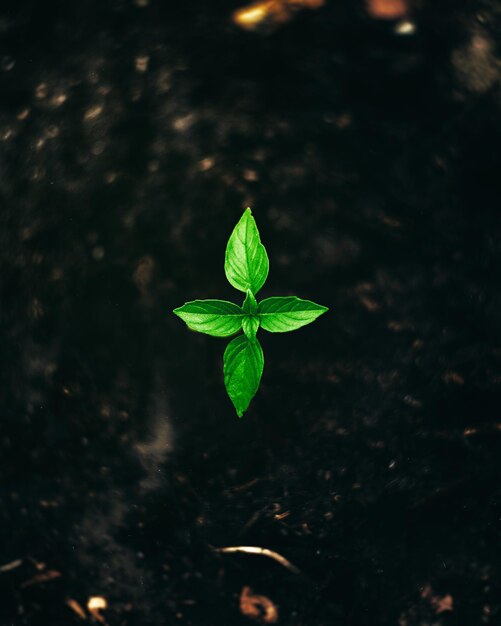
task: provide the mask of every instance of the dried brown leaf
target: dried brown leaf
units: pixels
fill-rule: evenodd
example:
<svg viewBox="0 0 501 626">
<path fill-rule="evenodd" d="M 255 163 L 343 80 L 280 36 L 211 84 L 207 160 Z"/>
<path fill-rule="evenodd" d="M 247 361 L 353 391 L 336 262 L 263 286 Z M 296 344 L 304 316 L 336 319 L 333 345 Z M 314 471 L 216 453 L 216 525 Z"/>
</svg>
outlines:
<svg viewBox="0 0 501 626">
<path fill-rule="evenodd" d="M 279 25 L 288 22 L 292 17 L 295 12 L 304 9 L 318 9 L 324 5 L 325 0 L 260 0 L 236 10 L 233 14 L 233 20 L 235 24 L 246 30 L 256 30 L 267 31 L 272 30 Z"/>
<path fill-rule="evenodd" d="M 108 606 L 107 600 L 103 597 L 99 596 L 91 596 L 87 602 L 87 609 L 92 616 L 95 620 L 102 624 L 106 624 L 104 617 L 100 613 L 101 610 L 105 610 Z"/>
</svg>

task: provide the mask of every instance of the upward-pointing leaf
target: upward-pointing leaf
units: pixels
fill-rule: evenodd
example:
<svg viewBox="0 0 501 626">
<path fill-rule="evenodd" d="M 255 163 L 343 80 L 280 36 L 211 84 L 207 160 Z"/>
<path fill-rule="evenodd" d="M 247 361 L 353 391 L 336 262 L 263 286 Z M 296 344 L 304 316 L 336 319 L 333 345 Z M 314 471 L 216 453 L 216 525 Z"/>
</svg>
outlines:
<svg viewBox="0 0 501 626">
<path fill-rule="evenodd" d="M 243 314 L 242 309 L 234 303 L 221 300 L 196 300 L 187 303 L 173 311 L 177 315 L 193 330 L 218 337 L 225 337 L 234 334 L 240 330 L 242 324 Z"/>
<path fill-rule="evenodd" d="M 253 315 L 257 313 L 258 309 L 258 304 L 253 294 L 249 288 L 247 291 L 247 295 L 243 303 L 242 308 L 243 312 L 247 314 L 251 314 Z"/>
<path fill-rule="evenodd" d="M 269 263 L 266 251 L 261 242 L 258 230 L 250 209 L 247 208 L 231 234 L 227 245 L 225 259 L 225 275 L 232 286 L 241 291 L 246 292 L 249 288 L 255 296 L 266 280 L 269 269 Z"/>
<path fill-rule="evenodd" d="M 264 358 L 262 349 L 257 339 L 249 340 L 244 334 L 232 340 L 228 345 L 224 354 L 224 380 L 227 392 L 240 418 L 246 410 L 259 387 L 264 365 Z"/>
<path fill-rule="evenodd" d="M 262 328 L 271 332 L 285 332 L 295 330 L 314 321 L 322 314 L 328 310 L 328 308 L 307 300 L 303 300 L 295 296 L 288 297 L 271 297 L 264 300 L 259 304 L 258 315 L 260 319 L 260 324 Z"/>
</svg>

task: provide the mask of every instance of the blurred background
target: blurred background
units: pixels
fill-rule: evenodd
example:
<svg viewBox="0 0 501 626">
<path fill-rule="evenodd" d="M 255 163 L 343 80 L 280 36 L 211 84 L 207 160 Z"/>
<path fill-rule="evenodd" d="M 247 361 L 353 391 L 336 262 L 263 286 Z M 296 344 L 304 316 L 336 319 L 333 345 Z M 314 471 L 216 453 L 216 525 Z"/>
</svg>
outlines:
<svg viewBox="0 0 501 626">
<path fill-rule="evenodd" d="M 500 482 L 501 402 L 501 226 L 499 202 L 501 191 L 501 6 L 496 0 L 265 0 L 250 5 L 236 0 L 83 0 L 79 2 L 3 1 L 0 8 L 0 308 L 2 357 L 0 363 L 0 625 L 51 626 L 100 623 L 117 626 L 285 624 L 289 626 L 494 625 L 501 620 Z M 244 207 L 251 206 L 270 258 L 270 275 L 261 296 L 297 294 L 329 306 L 330 313 L 295 334 L 261 336 L 266 360 L 261 388 L 243 420 L 237 420 L 221 379 L 224 341 L 190 332 L 170 311 L 189 299 L 218 297 L 240 301 L 223 273 L 224 248 Z M 262 555 L 219 553 L 213 549 L 245 545 L 275 550 L 300 570 L 299 574 Z"/>
</svg>

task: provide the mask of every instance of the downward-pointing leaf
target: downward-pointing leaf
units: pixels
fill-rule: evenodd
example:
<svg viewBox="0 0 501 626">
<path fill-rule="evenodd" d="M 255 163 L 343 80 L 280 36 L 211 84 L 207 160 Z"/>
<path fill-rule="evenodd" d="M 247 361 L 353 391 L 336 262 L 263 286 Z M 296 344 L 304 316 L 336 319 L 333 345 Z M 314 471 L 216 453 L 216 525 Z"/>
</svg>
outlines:
<svg viewBox="0 0 501 626">
<path fill-rule="evenodd" d="M 225 257 L 225 275 L 232 286 L 241 291 L 246 292 L 249 288 L 255 296 L 266 280 L 269 269 L 269 263 L 266 251 L 261 242 L 258 229 L 249 207 L 244 213 L 232 232 L 227 245 Z"/>
<path fill-rule="evenodd" d="M 234 303 L 221 300 L 196 300 L 184 304 L 173 312 L 177 315 L 193 330 L 218 337 L 225 337 L 234 334 L 240 330 L 242 324 L 243 314 L 242 309 Z"/>
<path fill-rule="evenodd" d="M 240 418 L 246 410 L 259 387 L 264 365 L 264 358 L 262 349 L 257 339 L 249 340 L 244 334 L 232 340 L 227 347 L 224 354 L 224 380 L 227 392 Z"/>
<path fill-rule="evenodd" d="M 328 310 L 328 308 L 307 300 L 303 300 L 295 296 L 288 297 L 271 297 L 264 300 L 259 304 L 258 314 L 262 328 L 271 332 L 283 332 L 292 331 L 297 329 L 312 322 L 322 314 Z"/>
<path fill-rule="evenodd" d="M 247 315 L 243 317 L 242 324 L 242 328 L 246 337 L 250 340 L 254 339 L 260 324 L 259 318 L 256 316 Z"/>
</svg>

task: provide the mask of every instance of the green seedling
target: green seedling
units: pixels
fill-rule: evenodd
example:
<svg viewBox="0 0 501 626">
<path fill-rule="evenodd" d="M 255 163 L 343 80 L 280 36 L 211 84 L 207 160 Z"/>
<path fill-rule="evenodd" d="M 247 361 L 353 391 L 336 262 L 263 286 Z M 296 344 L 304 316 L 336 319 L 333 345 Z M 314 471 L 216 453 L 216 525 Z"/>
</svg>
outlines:
<svg viewBox="0 0 501 626">
<path fill-rule="evenodd" d="M 217 337 L 227 337 L 244 331 L 229 343 L 224 353 L 224 381 L 226 389 L 239 417 L 243 416 L 259 387 L 264 365 L 263 351 L 256 335 L 259 327 L 273 333 L 293 331 L 312 322 L 329 309 L 328 308 L 294 296 L 267 298 L 258 303 L 255 297 L 266 281 L 269 270 L 269 260 L 250 209 L 247 208 L 231 234 L 226 249 L 224 269 L 227 279 L 232 286 L 247 295 L 241 307 L 229 301 L 212 299 L 191 301 L 174 310 L 190 329 Z"/>
</svg>

